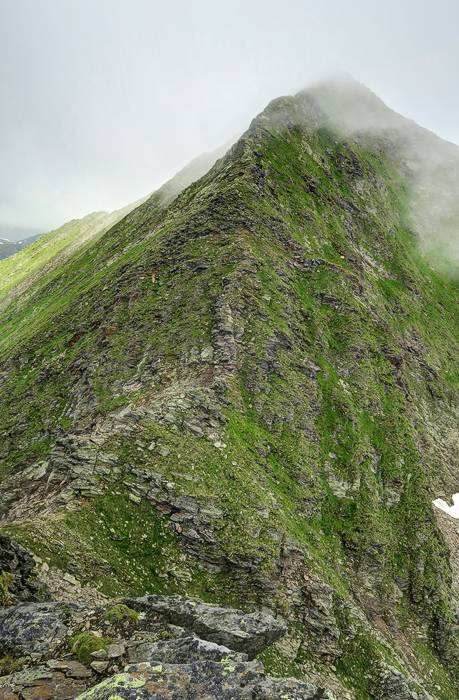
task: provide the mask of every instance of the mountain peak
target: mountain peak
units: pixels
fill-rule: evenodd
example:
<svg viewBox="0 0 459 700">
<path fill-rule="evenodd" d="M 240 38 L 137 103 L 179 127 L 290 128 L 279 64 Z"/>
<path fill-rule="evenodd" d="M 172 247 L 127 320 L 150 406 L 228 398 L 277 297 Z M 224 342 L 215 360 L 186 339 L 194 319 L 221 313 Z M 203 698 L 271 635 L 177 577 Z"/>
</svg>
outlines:
<svg viewBox="0 0 459 700">
<path fill-rule="evenodd" d="M 287 636 L 262 657 L 269 674 L 285 669 L 306 681 L 321 678 L 322 696 L 454 699 L 458 680 L 454 618 L 459 592 L 457 551 L 448 526 L 432 508 L 432 499 L 457 492 L 457 284 L 428 263 L 413 232 L 411 211 L 414 167 L 394 134 L 366 138 L 342 133 L 324 119 L 331 89 L 318 88 L 273 101 L 219 163 L 170 197 L 170 186 L 147 199 L 98 237 L 28 280 L 26 293 L 13 295 L 0 313 L 2 364 L 0 379 L 1 459 L 0 528 L 11 550 L 35 554 L 34 576 L 58 602 L 177 593 L 248 610 L 257 626 L 262 607 L 287 620 Z M 27 598 L 31 590 L 21 588 L 21 572 L 8 570 L 12 596 Z M 109 663 L 96 666 L 102 675 L 112 668 Z"/>
</svg>

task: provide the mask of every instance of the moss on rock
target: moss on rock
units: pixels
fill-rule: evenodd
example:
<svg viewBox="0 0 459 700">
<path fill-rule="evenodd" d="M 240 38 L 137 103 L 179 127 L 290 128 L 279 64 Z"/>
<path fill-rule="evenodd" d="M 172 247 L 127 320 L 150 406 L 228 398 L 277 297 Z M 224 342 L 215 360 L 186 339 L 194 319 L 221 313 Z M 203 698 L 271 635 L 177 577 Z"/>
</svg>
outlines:
<svg viewBox="0 0 459 700">
<path fill-rule="evenodd" d="M 105 650 L 111 641 L 92 632 L 80 632 L 70 638 L 68 643 L 71 651 L 77 658 L 80 662 L 89 665 L 94 659 L 91 653 L 101 650 Z"/>
<path fill-rule="evenodd" d="M 125 621 L 133 623 L 137 623 L 139 620 L 139 613 L 126 605 L 121 603 L 113 606 L 106 611 L 103 616 L 104 620 L 112 624 L 120 623 Z"/>
</svg>

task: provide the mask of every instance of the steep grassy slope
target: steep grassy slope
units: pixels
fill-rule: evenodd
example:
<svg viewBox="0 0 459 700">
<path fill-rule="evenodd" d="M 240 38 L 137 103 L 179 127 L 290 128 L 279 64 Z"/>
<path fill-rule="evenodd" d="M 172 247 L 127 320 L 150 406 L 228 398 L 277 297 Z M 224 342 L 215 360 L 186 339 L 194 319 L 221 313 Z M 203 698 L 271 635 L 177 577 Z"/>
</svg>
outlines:
<svg viewBox="0 0 459 700">
<path fill-rule="evenodd" d="M 265 605 L 281 612 L 290 622 L 290 636 L 264 659 L 272 670 L 327 678 L 327 683 L 358 698 L 389 697 L 399 669 L 410 686 L 426 688 L 434 698 L 455 698 L 454 594 L 447 550 L 432 511 L 431 498 L 440 492 L 451 493 L 457 480 L 457 284 L 429 268 L 408 225 L 408 188 L 387 134 L 344 139 L 324 124 L 324 114 L 308 93 L 274 101 L 221 161 L 164 208 L 154 195 L 93 244 L 71 257 L 40 283 L 29 300 L 12 302 L 2 313 L 0 344 L 2 358 L 0 418 L 3 432 L 0 503 L 3 529 L 41 556 L 53 569 L 67 571 L 108 594 L 181 591 L 244 606 Z"/>
<path fill-rule="evenodd" d="M 43 236 L 26 250 L 17 249 L 17 255 L 11 256 L 14 251 L 8 252 L 10 259 L 0 262 L 0 308 L 4 308 L 14 300 L 20 298 L 22 304 L 30 302 L 29 295 L 36 295 L 52 274 L 69 257 L 81 248 L 90 246 L 108 230 L 147 199 L 143 198 L 112 212 L 94 212 L 80 219 L 73 220 Z M 203 154 L 192 161 L 161 187 L 153 196 L 156 206 L 165 206 L 171 202 L 177 194 L 205 173 L 223 153 L 222 148 L 215 151 Z"/>
<path fill-rule="evenodd" d="M 0 298 L 8 299 L 10 295 L 18 296 L 24 292 L 36 278 L 45 270 L 59 264 L 86 242 L 101 235 L 137 205 L 133 204 L 121 210 L 112 213 L 102 212 L 94 212 L 81 219 L 76 219 L 71 221 L 43 236 L 32 245 L 27 247 L 0 263 Z"/>
</svg>

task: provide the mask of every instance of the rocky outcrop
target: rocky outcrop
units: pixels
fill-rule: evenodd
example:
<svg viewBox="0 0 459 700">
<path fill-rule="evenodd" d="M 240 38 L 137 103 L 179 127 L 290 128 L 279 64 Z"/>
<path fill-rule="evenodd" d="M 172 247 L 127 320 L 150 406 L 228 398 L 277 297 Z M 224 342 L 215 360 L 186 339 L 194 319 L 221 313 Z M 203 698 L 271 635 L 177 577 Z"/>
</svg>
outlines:
<svg viewBox="0 0 459 700">
<path fill-rule="evenodd" d="M 38 582 L 35 575 L 35 563 L 31 554 L 25 549 L 6 535 L 0 535 L 0 574 L 4 579 L 4 585 L 1 591 L 5 599 L 0 601 L 0 605 L 9 602 L 17 602 L 23 600 L 36 600 L 43 588 Z"/>
<path fill-rule="evenodd" d="M 267 677 L 261 663 L 249 659 L 284 634 L 287 628 L 283 621 L 261 612 L 246 613 L 233 609 L 178 597 L 146 596 L 142 598 L 130 598 L 124 603 L 110 601 L 93 609 L 84 604 L 68 604 L 55 601 L 44 603 L 25 603 L 0 610 L 0 667 L 6 675 L 0 676 L 0 700 L 32 700 L 40 698 L 63 700 L 79 697 L 96 700 L 113 698 L 165 700 L 237 699 L 277 700 L 284 697 L 290 700 L 316 700 L 333 696 L 312 684 L 290 679 L 275 679 Z"/>
<path fill-rule="evenodd" d="M 47 602 L 45 603 L 25 603 L 17 606 L 0 609 L 0 653 L 4 655 L 11 654 L 17 656 L 37 654 L 52 654 L 53 650 L 60 645 L 70 632 L 68 624 L 72 614 L 79 610 L 76 605 L 70 607 L 59 602 Z"/>
<path fill-rule="evenodd" d="M 416 692 L 409 687 L 407 680 L 399 670 L 385 663 L 381 670 L 379 691 L 376 696 L 378 699 L 385 700 L 433 700 L 431 696 L 424 691 Z"/>
<path fill-rule="evenodd" d="M 246 653 L 252 658 L 264 648 L 286 633 L 286 626 L 284 622 L 274 618 L 268 614 L 258 612 L 246 614 L 241 611 L 214 605 L 191 601 L 178 596 L 169 597 L 163 596 L 145 596 L 144 598 L 126 599 L 126 604 L 145 613 L 147 617 L 152 615 L 174 625 L 180 625 L 191 630 L 201 638 Z"/>
<path fill-rule="evenodd" d="M 310 684 L 291 679 L 268 679 L 264 677 L 262 666 L 256 662 L 234 663 L 205 661 L 191 664 L 175 665 L 140 665 L 128 668 L 127 672 L 113 677 L 80 696 L 80 700 L 109 700 L 115 698 L 130 700 L 136 698 L 144 700 L 228 700 L 278 700 L 282 698 L 290 700 L 317 700 L 333 697 L 324 690 Z"/>
</svg>

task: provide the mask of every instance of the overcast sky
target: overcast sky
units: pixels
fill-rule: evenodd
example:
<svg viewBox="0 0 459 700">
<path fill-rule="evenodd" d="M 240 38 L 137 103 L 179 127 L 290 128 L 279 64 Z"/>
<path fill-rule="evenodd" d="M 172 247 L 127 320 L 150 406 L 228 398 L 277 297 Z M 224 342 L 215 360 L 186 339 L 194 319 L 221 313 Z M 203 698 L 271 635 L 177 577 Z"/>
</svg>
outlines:
<svg viewBox="0 0 459 700">
<path fill-rule="evenodd" d="M 93 210 L 117 208 L 155 189 L 196 154 L 219 146 L 248 125 L 251 118 L 273 97 L 297 91 L 323 75 L 345 70 L 370 87 L 392 107 L 448 139 L 459 143 L 459 2 L 455 0 L 233 0 L 65 0 L 0 0 L 0 72 L 2 104 L 0 112 L 0 227 L 12 225 L 48 229 Z"/>
</svg>

